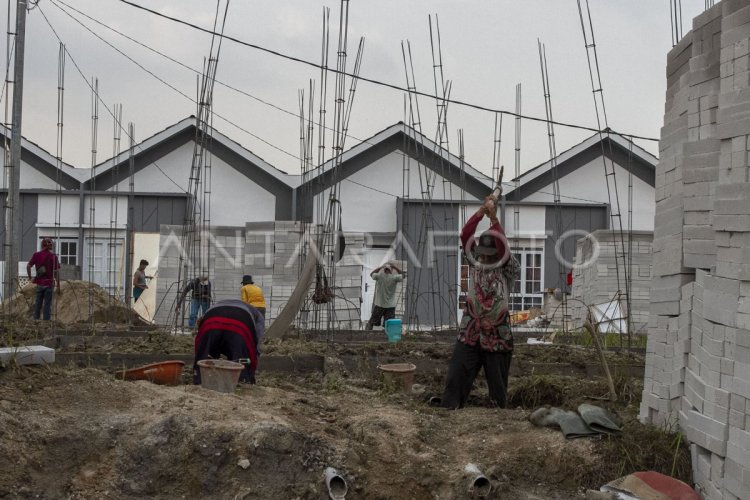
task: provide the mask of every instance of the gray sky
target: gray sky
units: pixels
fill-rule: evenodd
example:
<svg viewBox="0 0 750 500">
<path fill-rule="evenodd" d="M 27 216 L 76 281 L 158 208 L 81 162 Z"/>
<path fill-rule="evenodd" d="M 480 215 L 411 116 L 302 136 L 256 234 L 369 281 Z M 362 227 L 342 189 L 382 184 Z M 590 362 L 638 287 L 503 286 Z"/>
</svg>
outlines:
<svg viewBox="0 0 750 500">
<path fill-rule="evenodd" d="M 360 35 L 366 37 L 361 76 L 405 86 L 401 41 L 410 39 L 418 90 L 434 94 L 428 20 L 428 14 L 439 15 L 445 77 L 453 81 L 452 98 L 506 111 L 515 110 L 515 84 L 522 83 L 522 114 L 544 117 L 544 105 L 536 38 L 546 44 L 553 112 L 555 120 L 596 127 L 596 120 L 576 0 L 471 1 L 423 0 L 350 1 L 350 69 Z M 25 76 L 23 136 L 56 154 L 58 42 L 41 14 L 45 13 L 85 76 L 98 76 L 101 97 L 111 109 L 114 102 L 123 104 L 123 122 L 135 122 L 137 142 L 196 112 L 195 104 L 163 84 L 92 35 L 57 7 L 59 0 L 42 0 L 28 15 Z M 666 54 L 671 49 L 669 0 L 590 0 L 609 125 L 617 131 L 657 138 L 663 120 Z M 307 88 L 309 78 L 319 79 L 318 70 L 227 41 L 222 48 L 216 79 L 285 110 L 289 114 L 216 84 L 213 109 L 244 130 L 215 117 L 213 126 L 275 166 L 290 173 L 299 173 L 298 89 Z M 323 6 L 331 6 L 331 47 L 336 49 L 339 1 L 299 0 L 231 0 L 225 34 L 316 63 L 320 60 Z M 209 52 L 210 36 L 112 0 L 64 0 L 68 5 L 198 70 Z M 70 60 L 66 62 L 63 160 L 76 166 L 91 165 L 91 91 Z M 404 118 L 404 93 L 360 81 L 356 91 L 347 148 Z M 457 154 L 457 130 L 464 129 L 466 160 L 481 171 L 491 171 L 494 114 L 450 105 L 448 111 L 450 150 Z M 155 74 L 193 98 L 196 92 L 196 74 L 147 50 L 69 9 L 72 15 Z M 142 5 L 211 29 L 216 3 L 212 0 L 135 0 Z M 522 171 L 550 158 L 545 125 L 523 120 L 521 151 Z M 113 155 L 113 120 L 100 104 L 98 163 Z M 502 163 L 513 172 L 514 120 L 506 115 L 503 126 Z M 437 113 L 434 100 L 419 98 L 423 133 L 432 138 L 435 134 Z M 556 126 L 557 152 L 563 152 L 591 133 Z M 682 4 L 684 32 L 689 30 L 692 18 L 704 9 L 704 0 L 684 0 Z M 656 155 L 657 143 L 640 141 L 641 145 Z M 328 100 L 329 117 L 333 115 L 333 99 Z M 335 67 L 335 52 L 331 52 L 330 64 Z"/>
</svg>

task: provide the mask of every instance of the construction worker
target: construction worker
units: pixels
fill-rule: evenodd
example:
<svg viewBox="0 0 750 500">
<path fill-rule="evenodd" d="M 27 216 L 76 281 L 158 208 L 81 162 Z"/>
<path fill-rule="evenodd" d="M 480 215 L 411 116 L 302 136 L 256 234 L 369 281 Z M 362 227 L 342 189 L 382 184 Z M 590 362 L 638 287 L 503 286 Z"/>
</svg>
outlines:
<svg viewBox="0 0 750 500">
<path fill-rule="evenodd" d="M 375 325 L 381 326 L 381 319 L 386 320 L 395 318 L 396 298 L 396 291 L 397 283 L 403 281 L 404 272 L 392 263 L 388 263 L 373 270 L 370 275 L 376 282 L 371 317 L 366 326 L 366 330 L 372 330 Z"/>
<path fill-rule="evenodd" d="M 57 256 L 54 252 L 54 243 L 52 239 L 47 237 L 42 239 L 41 244 L 41 250 L 34 253 L 31 259 L 27 264 L 27 275 L 30 281 L 36 284 L 36 292 L 34 314 L 34 319 L 39 320 L 43 310 L 43 320 L 50 320 L 53 291 L 56 288 L 59 295 L 60 289 L 60 264 Z M 32 280 L 31 270 L 35 266 L 36 276 Z"/>
<path fill-rule="evenodd" d="M 147 283 L 147 277 L 145 273 L 145 269 L 149 264 L 149 262 L 143 259 L 139 262 L 139 266 L 133 275 L 133 298 L 136 303 L 144 291 L 148 288 Z"/>
<path fill-rule="evenodd" d="M 212 295 L 212 287 L 207 274 L 203 274 L 199 277 L 192 280 L 186 285 L 177 301 L 176 310 L 179 311 L 187 294 L 192 291 L 192 296 L 190 313 L 188 325 L 191 329 L 195 327 L 199 313 L 205 314 L 211 305 Z"/>
<path fill-rule="evenodd" d="M 265 317 L 266 305 L 263 294 L 262 289 L 258 286 L 254 284 L 253 277 L 250 275 L 244 275 L 242 279 L 241 298 L 242 301 L 252 306 L 256 309 Z"/>
<path fill-rule="evenodd" d="M 195 355 L 193 380 L 196 385 L 201 383 L 200 369 L 197 362 L 206 359 L 219 359 L 223 354 L 227 359 L 246 365 L 240 376 L 240 381 L 244 382 L 255 383 L 255 374 L 258 364 L 259 346 L 264 334 L 264 318 L 256 309 L 240 300 L 235 299 L 221 300 L 209 308 L 199 322 L 199 327 L 195 342 Z"/>
<path fill-rule="evenodd" d="M 484 204 L 466 223 L 460 235 L 463 252 L 471 265 L 465 310 L 449 367 L 445 389 L 439 405 L 453 409 L 464 407 L 479 369 L 484 368 L 491 401 L 499 407 L 505 407 L 509 371 L 513 348 L 513 339 L 508 316 L 508 298 L 517 275 L 519 266 L 511 254 L 504 231 L 497 218 L 495 200 L 491 197 L 487 197 Z M 490 220 L 490 228 L 476 240 L 474 236 L 478 224 L 485 216 Z"/>
</svg>

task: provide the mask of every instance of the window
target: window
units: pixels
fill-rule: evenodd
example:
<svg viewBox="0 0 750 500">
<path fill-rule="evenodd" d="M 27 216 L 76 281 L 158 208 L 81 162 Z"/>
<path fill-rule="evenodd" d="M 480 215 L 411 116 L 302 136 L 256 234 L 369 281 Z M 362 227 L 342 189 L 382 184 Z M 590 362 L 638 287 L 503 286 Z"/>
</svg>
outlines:
<svg viewBox="0 0 750 500">
<path fill-rule="evenodd" d="M 521 266 L 520 275 L 514 284 L 509 303 L 509 309 L 513 311 L 527 310 L 533 307 L 541 308 L 543 304 L 543 285 L 542 281 L 543 263 L 543 250 L 539 248 L 515 248 L 513 254 Z"/>
<path fill-rule="evenodd" d="M 55 250 L 61 265 L 78 265 L 78 242 L 77 238 L 56 238 L 52 236 L 44 236 L 39 238 L 38 247 L 41 250 L 41 240 L 47 237 L 51 238 L 55 243 Z"/>
<path fill-rule="evenodd" d="M 541 308 L 543 304 L 543 248 L 516 248 L 513 254 L 521 267 L 520 275 L 513 285 L 509 300 L 509 310 L 514 311 L 527 310 L 533 307 Z M 469 284 L 469 265 L 464 255 L 460 271 L 459 307 L 464 308 Z"/>
</svg>

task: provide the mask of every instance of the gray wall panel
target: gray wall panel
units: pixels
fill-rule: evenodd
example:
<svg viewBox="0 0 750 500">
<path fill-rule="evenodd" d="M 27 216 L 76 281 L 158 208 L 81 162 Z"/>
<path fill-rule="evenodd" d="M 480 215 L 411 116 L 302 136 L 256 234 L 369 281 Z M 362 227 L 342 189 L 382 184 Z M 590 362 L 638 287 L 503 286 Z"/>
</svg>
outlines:
<svg viewBox="0 0 750 500">
<path fill-rule="evenodd" d="M 30 259 L 32 254 L 37 250 L 37 231 L 36 224 L 38 217 L 38 194 L 21 193 L 20 198 L 20 208 L 22 215 L 21 242 L 21 247 L 19 250 L 19 260 L 24 261 Z M 5 217 L 6 213 L 5 206 L 6 195 L 4 192 L 0 197 L 2 201 L 2 206 L 0 206 L 0 243 L 0 259 L 5 260 L 5 240 L 6 236 L 5 223 Z"/>
<path fill-rule="evenodd" d="M 408 261 L 407 268 L 408 272 L 405 311 L 405 320 L 422 325 L 455 325 L 457 308 L 457 282 L 459 249 L 458 226 L 458 205 L 454 204 L 439 205 L 435 204 L 424 208 L 422 204 L 405 204 L 399 199 L 399 226 L 403 232 L 406 245 L 402 245 L 397 251 L 398 258 Z M 432 253 L 428 227 L 432 227 L 434 246 L 440 249 Z M 429 210 L 431 216 L 424 214 L 425 208 Z M 407 248 L 411 249 L 413 256 L 409 255 Z"/>
<path fill-rule="evenodd" d="M 559 233 L 564 234 L 568 231 L 577 230 L 589 233 L 599 229 L 607 229 L 607 211 L 605 206 L 596 206 L 588 207 L 577 206 L 573 207 L 560 207 L 561 228 Z M 548 237 L 545 241 L 544 254 L 544 288 L 557 288 L 565 284 L 564 277 L 560 275 L 560 268 L 555 251 L 555 246 L 558 239 L 557 218 L 556 213 L 558 209 L 553 206 L 547 206 L 545 216 L 545 229 Z M 565 260 L 572 263 L 575 259 L 576 242 L 582 235 L 566 237 L 561 246 L 561 253 Z M 570 268 L 564 265 L 563 271 L 566 275 Z"/>
<path fill-rule="evenodd" d="M 165 196 L 156 197 L 148 196 L 135 196 L 134 203 L 134 219 L 133 224 L 135 232 L 151 232 L 156 233 L 160 232 L 161 225 L 165 224 L 170 225 L 183 225 L 187 200 L 187 198 L 178 196 L 173 197 Z"/>
</svg>

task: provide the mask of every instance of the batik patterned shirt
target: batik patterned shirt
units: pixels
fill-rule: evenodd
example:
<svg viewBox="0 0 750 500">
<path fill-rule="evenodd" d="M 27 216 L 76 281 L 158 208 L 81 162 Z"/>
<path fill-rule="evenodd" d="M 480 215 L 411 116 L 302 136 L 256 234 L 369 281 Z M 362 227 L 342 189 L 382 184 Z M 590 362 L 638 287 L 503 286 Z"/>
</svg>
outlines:
<svg viewBox="0 0 750 500">
<path fill-rule="evenodd" d="M 462 246 L 471 265 L 469 276 L 469 288 L 466 299 L 466 307 L 459 331 L 458 340 L 466 345 L 473 346 L 479 345 L 483 350 L 494 352 L 508 352 L 513 350 L 513 336 L 509 325 L 508 300 L 511 286 L 518 272 L 518 264 L 511 255 L 504 265 L 496 267 L 477 265 L 475 250 L 476 242 L 474 235 L 477 225 L 484 215 L 477 213 L 468 220 L 461 233 Z M 505 238 L 495 237 L 499 256 L 501 260 L 509 250 Z M 504 231 L 499 222 L 495 222 L 489 227 L 495 234 L 504 235 Z"/>
</svg>

